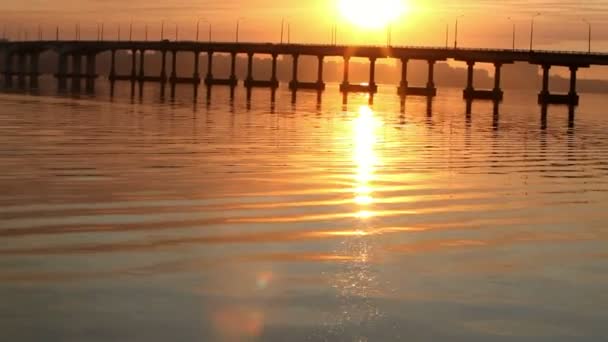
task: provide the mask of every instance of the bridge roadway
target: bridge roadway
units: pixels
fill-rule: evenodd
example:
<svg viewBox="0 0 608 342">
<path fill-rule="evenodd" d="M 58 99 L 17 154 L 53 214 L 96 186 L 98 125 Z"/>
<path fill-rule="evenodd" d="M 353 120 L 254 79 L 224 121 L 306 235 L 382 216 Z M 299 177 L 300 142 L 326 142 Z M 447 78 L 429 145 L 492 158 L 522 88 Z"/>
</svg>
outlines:
<svg viewBox="0 0 608 342">
<path fill-rule="evenodd" d="M 53 51 L 59 55 L 56 75 L 59 89 L 67 88 L 67 79 L 72 80 L 72 89 L 79 90 L 81 78 L 85 80 L 89 91 L 93 90 L 96 77 L 96 55 L 105 52 L 111 52 L 112 60 L 109 79 L 113 81 L 126 80 L 144 82 L 149 81 L 200 84 L 199 67 L 200 54 L 207 54 L 208 66 L 205 82 L 208 86 L 217 85 L 236 86 L 238 82 L 235 71 L 236 55 L 244 54 L 248 55 L 248 72 L 243 84 L 248 87 L 278 87 L 276 72 L 277 56 L 288 55 L 293 57 L 293 77 L 289 85 L 292 90 L 303 89 L 323 90 L 325 86 L 323 79 L 323 61 L 325 57 L 343 57 L 345 62 L 341 88 L 343 92 L 355 91 L 376 92 L 375 64 L 378 59 L 387 58 L 399 59 L 402 63 L 402 75 L 398 93 L 402 96 L 436 96 L 436 89 L 434 83 L 434 66 L 436 62 L 450 59 L 468 63 L 467 84 L 462 96 L 467 100 L 477 99 L 502 100 L 503 93 L 500 87 L 501 66 L 517 62 L 525 62 L 541 66 L 543 71 L 543 84 L 539 97 L 539 104 L 560 103 L 576 105 L 579 99 L 576 90 L 576 75 L 578 68 L 585 68 L 594 65 L 608 65 L 608 54 L 559 51 L 520 50 L 502 49 L 447 48 L 395 46 L 333 45 L 214 42 L 173 41 L 157 41 L 0 41 L 0 50 L 5 56 L 5 86 L 13 87 L 13 78 L 17 77 L 19 87 L 25 87 L 28 77 L 30 87 L 37 87 L 39 55 L 46 51 Z M 567 94 L 550 94 L 549 89 L 549 69 L 553 66 L 567 67 L 571 70 L 570 89 Z M 489 63 L 495 66 L 495 84 L 493 89 L 485 90 L 474 89 L 473 80 L 475 63 Z M 349 62 L 351 58 L 365 58 L 370 60 L 370 75 L 368 85 L 350 84 L 349 79 Z M 318 56 L 318 78 L 316 82 L 309 83 L 298 81 L 298 58 L 303 55 Z M 428 79 L 426 85 L 417 87 L 408 85 L 407 68 L 409 60 L 424 60 L 428 62 Z M 271 55 L 273 60 L 271 80 L 253 80 L 253 56 L 258 54 Z M 231 74 L 228 79 L 214 78 L 212 73 L 213 55 L 217 53 L 231 54 L 232 58 Z M 162 53 L 162 66 L 158 76 L 146 76 L 144 68 L 145 51 L 158 51 Z M 194 74 L 190 77 L 178 77 L 176 70 L 176 53 L 193 53 Z M 122 50 L 132 51 L 132 70 L 129 75 L 117 75 L 115 69 L 115 52 Z M 167 53 L 172 54 L 171 75 L 166 76 Z M 72 62 L 71 72 L 68 72 L 68 56 Z M 82 67 L 82 57 L 86 57 L 84 71 Z M 138 70 L 136 63 L 138 53 L 140 65 Z"/>
</svg>

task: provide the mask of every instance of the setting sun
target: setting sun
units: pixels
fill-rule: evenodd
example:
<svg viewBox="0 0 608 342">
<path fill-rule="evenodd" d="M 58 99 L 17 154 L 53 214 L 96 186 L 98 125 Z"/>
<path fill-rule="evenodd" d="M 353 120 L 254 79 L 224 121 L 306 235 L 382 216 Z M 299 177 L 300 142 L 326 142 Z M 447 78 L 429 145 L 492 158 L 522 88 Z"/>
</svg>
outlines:
<svg viewBox="0 0 608 342">
<path fill-rule="evenodd" d="M 380 28 L 389 24 L 401 16 L 407 9 L 407 5 L 406 0 L 339 0 L 339 10 L 342 16 L 352 24 L 365 28 Z"/>
</svg>

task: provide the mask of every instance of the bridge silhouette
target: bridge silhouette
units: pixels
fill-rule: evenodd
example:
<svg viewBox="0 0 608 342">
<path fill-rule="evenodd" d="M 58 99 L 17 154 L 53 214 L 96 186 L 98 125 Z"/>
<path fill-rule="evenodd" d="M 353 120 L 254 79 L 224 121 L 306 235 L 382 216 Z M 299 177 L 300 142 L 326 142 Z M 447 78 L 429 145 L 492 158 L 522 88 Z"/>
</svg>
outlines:
<svg viewBox="0 0 608 342">
<path fill-rule="evenodd" d="M 7 88 L 38 88 L 40 54 L 51 50 L 59 56 L 55 75 L 59 92 L 67 89 L 69 80 L 72 91 L 80 91 L 84 79 L 86 92 L 93 92 L 98 75 L 96 69 L 96 58 L 99 53 L 111 52 L 111 64 L 108 79 L 113 83 L 117 81 L 168 83 L 172 85 L 183 83 L 198 85 L 203 81 L 208 87 L 224 85 L 235 88 L 239 83 L 236 73 L 236 56 L 244 53 L 248 58 L 247 75 L 242 84 L 249 89 L 256 87 L 267 87 L 275 90 L 279 85 L 277 77 L 277 56 L 293 56 L 292 77 L 288 87 L 294 92 L 301 89 L 324 90 L 323 69 L 324 59 L 328 57 L 340 57 L 344 59 L 343 80 L 339 88 L 343 92 L 367 92 L 374 95 L 378 89 L 375 79 L 375 66 L 378 59 L 390 58 L 401 60 L 401 81 L 396 93 L 403 97 L 414 96 L 434 97 L 437 93 L 434 81 L 434 66 L 439 61 L 453 60 L 465 62 L 467 66 L 467 79 L 463 94 L 465 100 L 483 99 L 501 102 L 504 94 L 501 88 L 501 69 L 503 65 L 518 62 L 525 62 L 542 67 L 542 88 L 538 96 L 538 104 L 566 104 L 574 107 L 580 102 L 576 87 L 578 68 L 587 68 L 593 65 L 608 65 L 608 54 L 561 51 L 467 48 L 440 48 L 432 47 L 299 44 L 213 42 L 173 41 L 166 40 L 156 41 L 42 41 L 0 41 L 0 50 L 4 55 L 4 83 Z M 570 71 L 570 83 L 569 92 L 565 94 L 554 94 L 549 91 L 549 70 L 553 66 L 567 67 Z M 349 62 L 351 58 L 366 58 L 370 61 L 369 81 L 365 84 L 352 84 L 349 79 Z M 494 66 L 494 87 L 490 89 L 476 89 L 473 82 L 474 68 L 477 63 L 488 63 Z M 318 60 L 317 82 L 303 82 L 298 79 L 298 62 L 300 56 L 316 56 Z M 408 62 L 412 60 L 423 60 L 428 62 L 428 78 L 425 85 L 412 85 L 408 84 Z M 253 78 L 253 55 L 270 55 L 272 59 L 272 73 L 270 79 L 262 80 Z M 228 78 L 216 78 L 212 72 L 214 54 L 231 54 L 231 72 Z M 162 54 L 162 64 L 157 76 L 146 76 L 144 60 L 147 51 L 156 51 Z M 188 76 L 178 76 L 176 62 L 178 53 L 192 53 L 194 70 L 193 74 Z M 117 74 L 116 69 L 116 51 L 131 51 L 131 69 L 129 74 Z M 201 54 L 206 54 L 208 59 L 206 75 L 201 79 L 199 65 Z M 172 55 L 169 75 L 167 69 L 168 53 Z M 136 63 L 139 55 L 139 69 Z"/>
</svg>

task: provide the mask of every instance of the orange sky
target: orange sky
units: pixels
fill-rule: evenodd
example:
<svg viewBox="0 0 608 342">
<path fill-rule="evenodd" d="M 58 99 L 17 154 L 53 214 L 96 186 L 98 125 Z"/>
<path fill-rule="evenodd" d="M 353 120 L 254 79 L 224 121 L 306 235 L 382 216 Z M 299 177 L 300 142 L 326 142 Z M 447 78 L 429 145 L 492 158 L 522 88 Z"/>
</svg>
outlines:
<svg viewBox="0 0 608 342">
<path fill-rule="evenodd" d="M 56 25 L 60 25 L 63 36 L 74 36 L 74 25 L 79 21 L 82 28 L 81 37 L 96 37 L 97 23 L 104 21 L 108 38 L 117 36 L 117 25 L 123 24 L 123 32 L 127 31 L 129 22 L 133 19 L 136 37 L 144 38 L 144 25 L 148 25 L 150 38 L 160 35 L 160 23 L 163 19 L 167 24 L 167 35 L 174 36 L 174 24 L 179 23 L 180 39 L 194 39 L 197 18 L 205 18 L 211 20 L 214 40 L 234 40 L 235 22 L 241 16 L 241 39 L 249 41 L 278 41 L 280 36 L 280 23 L 282 17 L 291 23 L 292 41 L 306 43 L 329 43 L 331 38 L 331 28 L 337 14 L 335 0 L 284 0 L 280 3 L 274 0 L 169 0 L 161 2 L 153 2 L 141 0 L 55 0 L 51 1 L 31 0 L 20 0 L 9 4 L 0 14 L 8 35 L 16 39 L 18 33 L 27 31 L 31 37 L 36 34 L 38 23 L 42 24 L 43 30 L 48 37 L 54 35 Z M 453 44 L 454 22 L 457 15 L 464 15 L 459 22 L 459 45 L 465 47 L 511 47 L 512 22 L 516 24 L 516 46 L 526 49 L 529 45 L 530 19 L 535 12 L 543 12 L 537 19 L 535 40 L 537 48 L 583 50 L 587 48 L 587 25 L 581 20 L 586 17 L 594 26 L 594 49 L 608 51 L 608 45 L 604 41 L 608 16 L 608 5 L 602 0 L 583 1 L 559 0 L 508 0 L 498 1 L 476 0 L 402 0 L 408 2 L 409 11 L 393 24 L 393 45 L 445 45 L 445 25 L 449 25 L 449 42 Z M 340 17 L 338 42 L 384 44 L 386 40 L 386 29 L 365 30 L 350 24 Z M 205 22 L 200 29 L 207 31 Z M 376 3 L 370 0 L 370 7 Z"/>
</svg>

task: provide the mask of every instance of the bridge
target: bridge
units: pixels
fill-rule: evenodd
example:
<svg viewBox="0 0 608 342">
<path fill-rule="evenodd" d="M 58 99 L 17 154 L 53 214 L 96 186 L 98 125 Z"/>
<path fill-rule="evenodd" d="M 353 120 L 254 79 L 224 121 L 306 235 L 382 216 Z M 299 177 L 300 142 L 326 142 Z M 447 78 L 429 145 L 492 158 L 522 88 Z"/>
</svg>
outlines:
<svg viewBox="0 0 608 342">
<path fill-rule="evenodd" d="M 405 46 L 379 46 L 255 43 L 172 41 L 53 41 L 6 41 L 0 42 L 0 52 L 4 54 L 5 65 L 3 73 L 6 87 L 15 87 L 15 78 L 19 88 L 37 88 L 39 75 L 39 56 L 46 51 L 53 51 L 59 56 L 55 75 L 59 91 L 66 90 L 69 79 L 72 90 L 80 91 L 81 81 L 85 81 L 87 91 L 94 91 L 95 82 L 98 77 L 96 70 L 96 58 L 99 53 L 111 52 L 111 65 L 108 78 L 112 83 L 118 81 L 171 83 L 189 83 L 197 85 L 201 83 L 199 64 L 201 54 L 207 54 L 208 66 L 203 82 L 209 87 L 219 85 L 236 87 L 238 83 L 235 68 L 237 55 L 244 54 L 248 56 L 247 76 L 243 83 L 246 88 L 265 87 L 276 89 L 279 85 L 277 77 L 277 56 L 293 56 L 292 77 L 289 86 L 292 91 L 303 89 L 324 90 L 323 69 L 324 57 L 339 57 L 344 59 L 343 81 L 339 88 L 343 92 L 378 92 L 375 77 L 375 66 L 378 59 L 389 58 L 401 60 L 401 81 L 397 91 L 400 96 L 418 96 L 433 97 L 437 95 L 434 80 L 434 66 L 439 61 L 453 60 L 465 62 L 467 66 L 467 81 L 463 93 L 465 100 L 486 99 L 499 102 L 504 98 L 501 86 L 501 66 L 523 61 L 542 67 L 542 88 L 537 98 L 540 104 L 559 104 L 578 105 L 579 97 L 576 90 L 577 70 L 595 65 L 608 65 L 608 54 L 558 51 L 421 47 Z M 570 71 L 570 88 L 567 94 L 554 94 L 549 92 L 549 70 L 555 66 L 567 67 Z M 351 58 L 364 58 L 370 61 L 369 81 L 365 85 L 349 83 L 349 62 Z M 494 89 L 476 89 L 473 82 L 474 66 L 479 63 L 488 63 L 494 66 Z M 317 82 L 303 82 L 298 79 L 298 61 L 300 56 L 316 56 L 318 60 Z M 408 62 L 412 60 L 423 60 L 428 62 L 428 78 L 426 84 L 416 86 L 408 83 Z M 272 74 L 269 80 L 257 80 L 253 78 L 253 55 L 268 55 L 272 57 Z M 213 54 L 231 54 L 231 71 L 229 78 L 217 78 L 212 74 Z M 144 61 L 146 51 L 159 51 L 162 56 L 162 64 L 157 76 L 146 76 Z M 193 74 L 185 77 L 177 75 L 176 55 L 183 52 L 192 53 L 194 70 Z M 131 51 L 132 64 L 130 74 L 118 75 L 115 67 L 116 51 Z M 166 73 L 167 54 L 172 54 L 170 75 Z M 136 62 L 139 54 L 139 70 Z M 86 65 L 83 71 L 83 57 Z"/>
</svg>

